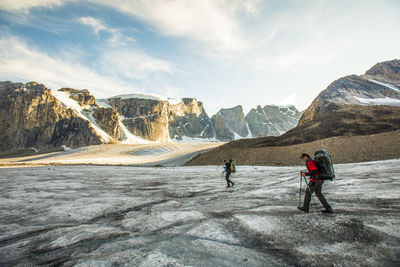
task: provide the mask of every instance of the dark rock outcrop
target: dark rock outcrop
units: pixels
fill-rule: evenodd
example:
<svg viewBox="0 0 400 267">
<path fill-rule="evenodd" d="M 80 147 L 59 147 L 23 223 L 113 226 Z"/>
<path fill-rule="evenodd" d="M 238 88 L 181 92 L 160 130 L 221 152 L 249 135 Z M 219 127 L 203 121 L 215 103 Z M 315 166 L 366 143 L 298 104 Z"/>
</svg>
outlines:
<svg viewBox="0 0 400 267">
<path fill-rule="evenodd" d="M 185 136 L 195 138 L 214 138 L 214 131 L 210 119 L 205 110 L 202 102 L 200 102 L 193 98 L 183 98 L 181 102 L 173 105 L 169 105 L 168 110 L 169 114 L 168 118 L 169 122 L 168 126 L 169 132 L 171 139 L 176 139 L 181 140 Z"/>
<path fill-rule="evenodd" d="M 120 134 L 120 129 L 119 120 L 120 120 L 118 112 L 114 109 L 112 108 L 108 108 L 98 107 L 100 108 L 95 108 L 93 112 L 93 117 L 95 118 L 96 122 L 100 128 L 104 130 L 107 134 L 116 140 L 120 140 L 121 135 Z"/>
<path fill-rule="evenodd" d="M 86 106 L 98 106 L 96 102 L 96 100 L 94 96 L 90 94 L 89 90 L 87 89 L 79 90 L 71 88 L 62 88 L 57 91 L 67 92 L 70 94 L 69 97 L 74 100 L 78 102 L 79 105 L 83 107 Z"/>
<path fill-rule="evenodd" d="M 142 138 L 154 141 L 166 142 L 169 138 L 168 127 L 168 101 L 161 101 L 149 99 L 133 98 L 124 98 L 117 97 L 109 99 L 109 103 L 120 115 L 123 123 L 132 134 L 142 137 Z"/>
<path fill-rule="evenodd" d="M 51 90 L 42 85 L 35 82 L 30 82 L 25 85 L 21 83 L 4 82 L 0 82 L 0 149 L 3 151 L 11 151 L 20 149 L 31 148 L 40 149 L 44 148 L 59 147 L 64 145 L 73 148 L 90 145 L 99 144 L 103 142 L 101 138 L 90 125 L 90 122 L 83 119 L 75 112 L 71 109 L 65 107 L 52 95 Z"/>
<path fill-rule="evenodd" d="M 235 140 L 235 134 L 241 137 L 248 137 L 249 133 L 245 119 L 243 110 L 242 106 L 239 105 L 233 108 L 223 109 L 220 110 L 211 118 L 216 137 L 219 140 L 227 141 L 228 140 Z"/>
<path fill-rule="evenodd" d="M 215 132 L 216 138 L 217 139 L 223 141 L 228 141 L 235 140 L 235 137 L 233 132 L 227 127 L 226 122 L 222 116 L 221 114 L 217 113 L 211 119 L 212 124 Z"/>
</svg>

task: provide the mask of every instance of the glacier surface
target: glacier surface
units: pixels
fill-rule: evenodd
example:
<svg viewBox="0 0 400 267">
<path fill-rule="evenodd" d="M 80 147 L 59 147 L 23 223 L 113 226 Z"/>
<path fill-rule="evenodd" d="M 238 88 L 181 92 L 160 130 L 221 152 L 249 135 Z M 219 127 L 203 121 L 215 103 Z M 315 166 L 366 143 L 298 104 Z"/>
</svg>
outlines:
<svg viewBox="0 0 400 267">
<path fill-rule="evenodd" d="M 222 166 L 160 168 L 119 166 L 62 166 L 15 168 L 0 168 L 0 265 L 5 266 L 59 265 L 70 266 L 275 266 L 398 266 L 400 253 L 400 160 L 335 165 L 338 180 L 324 184 L 324 193 L 334 210 L 333 214 L 321 214 L 319 200 L 313 196 L 310 214 L 301 213 L 296 209 L 299 199 L 299 172 L 303 167 L 265 167 L 237 166 L 238 171 L 231 178 L 237 185 L 233 188 L 226 188 L 221 174 Z"/>
</svg>

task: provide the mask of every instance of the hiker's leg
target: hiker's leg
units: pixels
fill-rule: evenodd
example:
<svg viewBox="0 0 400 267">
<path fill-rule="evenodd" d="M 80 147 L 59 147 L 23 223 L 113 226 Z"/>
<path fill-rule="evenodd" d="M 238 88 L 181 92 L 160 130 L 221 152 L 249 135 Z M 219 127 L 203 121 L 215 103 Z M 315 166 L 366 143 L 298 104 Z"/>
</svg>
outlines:
<svg viewBox="0 0 400 267">
<path fill-rule="evenodd" d="M 324 208 L 329 209 L 331 209 L 330 205 L 328 203 L 322 193 L 322 186 L 324 182 L 325 181 L 319 181 L 321 182 L 316 182 L 316 186 L 315 193 L 320 201 L 324 207 Z"/>
<path fill-rule="evenodd" d="M 307 187 L 304 199 L 304 203 L 303 206 L 307 211 L 309 210 L 309 206 L 311 201 L 311 197 L 313 192 L 315 189 L 315 183 L 313 182 L 309 182 L 308 186 Z M 311 188 L 311 193 L 310 191 Z"/>
<path fill-rule="evenodd" d="M 230 172 L 227 171 L 226 174 L 226 176 L 227 186 L 231 187 L 230 186 L 230 179 L 229 181 Z"/>
<path fill-rule="evenodd" d="M 232 180 L 231 181 L 229 177 L 229 183 L 233 186 L 235 184 Z M 230 172 L 230 174 L 231 174 L 231 173 Z"/>
<path fill-rule="evenodd" d="M 230 177 L 231 173 L 232 172 L 227 172 L 226 179 L 229 187 L 231 183 L 233 186 L 235 183 L 231 181 L 229 177 Z"/>
</svg>

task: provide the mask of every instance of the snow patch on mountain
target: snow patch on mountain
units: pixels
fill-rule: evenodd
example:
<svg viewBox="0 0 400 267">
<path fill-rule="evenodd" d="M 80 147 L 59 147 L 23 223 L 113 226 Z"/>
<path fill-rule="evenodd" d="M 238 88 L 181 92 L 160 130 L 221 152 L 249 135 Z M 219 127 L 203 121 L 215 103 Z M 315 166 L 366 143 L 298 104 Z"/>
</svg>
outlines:
<svg viewBox="0 0 400 267">
<path fill-rule="evenodd" d="M 97 104 L 101 107 L 106 108 L 112 108 L 108 101 L 108 99 L 96 99 Z"/>
<path fill-rule="evenodd" d="M 126 144 L 143 144 L 158 143 L 160 142 L 151 141 L 144 139 L 131 133 L 121 121 L 119 121 L 119 125 L 121 130 L 121 137 L 124 139 L 119 143 Z"/>
<path fill-rule="evenodd" d="M 393 85 L 377 81 L 372 79 L 367 79 L 371 82 L 384 86 L 390 89 L 394 90 L 398 92 L 400 92 L 400 89 L 397 87 Z"/>
<path fill-rule="evenodd" d="M 115 141 L 113 138 L 108 135 L 105 131 L 100 128 L 96 122 L 95 118 L 93 117 L 91 107 L 89 106 L 82 106 L 76 101 L 70 98 L 70 94 L 69 92 L 52 90 L 52 94 L 66 107 L 71 109 L 77 113 L 79 117 L 90 122 L 90 126 L 94 129 L 98 136 L 102 138 L 104 142 L 110 142 Z"/>
<path fill-rule="evenodd" d="M 184 101 L 180 98 L 167 98 L 167 101 L 172 105 L 176 105 Z"/>
<path fill-rule="evenodd" d="M 52 90 L 52 94 L 65 106 L 74 110 L 80 115 L 84 117 L 86 117 L 80 112 L 84 109 L 90 109 L 90 106 L 81 106 L 78 102 L 71 98 L 70 97 L 70 93 L 66 91 L 60 91 Z"/>
<path fill-rule="evenodd" d="M 161 95 L 155 94 L 121 94 L 123 95 L 119 95 L 111 97 L 111 98 L 130 99 L 134 98 L 143 99 L 153 100 L 160 101 L 168 101 L 171 105 L 175 105 L 178 104 L 184 101 L 180 98 L 169 98 Z"/>
<path fill-rule="evenodd" d="M 252 136 L 251 132 L 249 128 L 249 126 L 247 122 L 245 122 L 247 128 L 248 134 L 247 136 L 242 136 L 233 131 L 232 131 L 234 135 L 234 140 L 246 139 L 251 138 L 252 138 Z"/>
<path fill-rule="evenodd" d="M 382 98 L 362 98 L 354 96 L 352 96 L 356 99 L 361 103 L 363 104 L 372 105 L 385 105 L 396 106 L 400 106 L 400 100 L 388 97 Z"/>
<path fill-rule="evenodd" d="M 252 134 L 249 127 L 249 125 L 246 121 L 247 132 L 248 130 L 248 136 L 245 138 L 253 138 Z"/>
</svg>

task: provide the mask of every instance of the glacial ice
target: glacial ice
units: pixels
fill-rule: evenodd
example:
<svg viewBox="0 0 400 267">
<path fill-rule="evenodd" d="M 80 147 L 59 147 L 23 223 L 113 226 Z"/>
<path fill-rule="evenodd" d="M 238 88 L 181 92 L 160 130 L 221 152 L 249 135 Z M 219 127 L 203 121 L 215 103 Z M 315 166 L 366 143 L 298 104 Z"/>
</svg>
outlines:
<svg viewBox="0 0 400 267">
<path fill-rule="evenodd" d="M 1 266 L 25 265 L 106 266 L 233 266 L 395 266 L 400 260 L 400 234 L 398 227 L 400 220 L 400 160 L 383 161 L 335 165 L 337 180 L 324 184 L 324 193 L 334 210 L 333 214 L 321 214 L 318 210 L 322 208 L 317 198 L 313 196 L 310 213 L 305 215 L 296 209 L 299 199 L 299 171 L 305 167 L 265 167 L 237 166 L 238 172 L 231 176 L 236 185 L 232 188 L 225 188 L 225 182 L 221 175 L 221 166 L 187 167 L 75 166 L 56 166 L 17 168 L 0 168 L 0 262 Z"/>
</svg>

